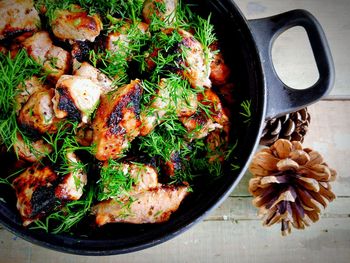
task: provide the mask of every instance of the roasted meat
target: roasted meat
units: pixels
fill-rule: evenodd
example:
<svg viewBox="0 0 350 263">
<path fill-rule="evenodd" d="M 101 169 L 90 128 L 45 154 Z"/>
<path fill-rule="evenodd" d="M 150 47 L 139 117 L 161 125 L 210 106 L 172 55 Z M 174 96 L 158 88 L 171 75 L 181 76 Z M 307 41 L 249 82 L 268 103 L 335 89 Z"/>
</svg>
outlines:
<svg viewBox="0 0 350 263">
<path fill-rule="evenodd" d="M 127 163 L 129 162 L 118 163 L 112 166 L 105 162 L 103 169 L 109 169 L 114 172 L 116 177 L 121 176 L 128 177 L 134 181 L 131 187 L 131 190 L 126 193 L 122 192 L 119 196 L 114 196 L 113 199 L 122 199 L 128 196 L 143 192 L 158 186 L 158 177 L 157 170 L 153 166 L 145 164 L 139 163 Z M 113 185 L 113 180 L 114 180 L 113 176 L 107 179 L 101 180 L 102 185 L 105 193 L 108 194 L 113 190 L 110 185 Z"/>
<path fill-rule="evenodd" d="M 190 134 L 188 134 L 189 139 L 197 139 L 202 138 L 207 136 L 209 132 L 213 131 L 216 129 L 225 129 L 228 133 L 229 120 L 223 108 L 220 100 L 216 93 L 210 89 L 206 89 L 203 93 L 198 93 L 198 100 L 202 105 L 202 109 L 198 110 L 196 113 L 191 116 L 187 117 L 183 117 L 179 118 Z"/>
<path fill-rule="evenodd" d="M 35 8 L 32 0 L 4 0 L 0 2 L 0 40 L 13 37 L 20 34 L 27 32 L 34 32 L 40 28 L 40 19 L 38 13 Z"/>
<path fill-rule="evenodd" d="M 64 74 L 68 72 L 71 66 L 71 58 L 69 53 L 63 49 L 54 45 L 47 32 L 42 31 L 36 33 L 32 36 L 23 41 L 21 45 L 25 48 L 28 54 L 37 62 L 43 64 L 44 69 L 49 73 L 48 78 L 50 80 L 54 83 Z"/>
<path fill-rule="evenodd" d="M 160 39 L 165 38 L 164 34 L 172 39 L 172 41 L 177 40 L 173 46 L 167 50 L 162 50 L 162 48 L 155 46 L 149 53 L 151 54 L 145 59 L 151 71 L 158 63 L 159 56 L 162 52 L 162 57 L 176 55 L 173 62 L 172 62 L 164 68 L 183 76 L 186 80 L 187 79 L 193 88 L 202 87 L 211 88 L 211 82 L 209 78 L 210 74 L 210 67 L 211 59 L 207 58 L 202 45 L 191 33 L 181 29 L 168 28 L 161 31 Z"/>
<path fill-rule="evenodd" d="M 54 95 L 54 90 L 52 89 L 36 92 L 31 95 L 27 102 L 24 105 L 19 112 L 18 118 L 18 122 L 21 128 L 28 133 L 35 135 L 43 134 L 47 132 L 49 133 L 53 133 L 57 131 L 57 123 L 58 121 L 55 117 L 53 109 L 52 99 Z"/>
<path fill-rule="evenodd" d="M 87 12 L 77 5 L 72 5 L 70 10 L 57 10 L 55 13 L 55 19 L 51 23 L 52 31 L 56 37 L 62 40 L 69 40 L 70 42 L 79 41 L 83 41 L 87 40 L 93 42 L 100 33 L 103 27 L 103 25 L 100 19 L 97 15 L 90 16 Z"/>
<path fill-rule="evenodd" d="M 114 159 L 120 157 L 124 150 L 128 148 L 130 143 L 135 137 L 139 135 L 139 128 L 141 124 L 139 114 L 140 116 L 140 101 L 142 90 L 139 80 L 134 80 L 129 84 L 119 88 L 114 93 L 102 96 L 100 105 L 98 108 L 92 125 L 93 129 L 93 143 L 96 144 L 96 158 L 102 161 L 110 159 Z"/>
<path fill-rule="evenodd" d="M 105 94 L 109 92 L 114 88 L 112 85 L 112 80 L 110 79 L 103 73 L 99 70 L 88 63 L 87 62 L 79 63 L 79 62 L 74 64 L 78 65 L 75 67 L 73 72 L 75 76 L 78 76 L 90 79 L 92 81 L 100 87 L 101 93 L 101 94 Z"/>
<path fill-rule="evenodd" d="M 84 77 L 67 75 L 63 75 L 58 81 L 56 85 L 55 94 L 53 101 L 55 114 L 57 118 L 67 118 L 77 122 L 89 123 L 91 115 L 98 105 L 100 98 L 101 93 L 100 88 L 96 83 L 89 79 Z"/>
<path fill-rule="evenodd" d="M 81 125 L 77 130 L 76 135 L 75 137 L 78 143 L 83 146 L 90 146 L 93 140 L 93 131 L 91 126 L 89 125 Z"/>
<path fill-rule="evenodd" d="M 166 79 L 161 79 L 161 80 L 158 86 L 159 87 L 149 106 L 145 107 L 141 114 L 141 122 L 140 135 L 145 136 L 151 132 L 155 127 L 163 121 L 163 117 L 167 115 L 167 114 L 176 115 L 179 117 L 191 116 L 196 112 L 198 105 L 197 101 L 197 97 L 194 92 L 188 93 L 183 91 L 185 89 L 180 89 L 175 86 L 172 86 L 172 83 Z"/>
<path fill-rule="evenodd" d="M 16 191 L 17 199 L 17 208 L 21 215 L 23 221 L 23 225 L 26 226 L 32 222 L 43 217 L 56 208 L 60 203 L 64 203 L 68 201 L 77 200 L 81 197 L 83 186 L 87 183 L 86 175 L 82 170 L 73 168 L 72 172 L 62 176 L 58 175 L 51 167 L 36 164 L 28 168 L 13 181 L 13 186 Z M 67 153 L 72 166 L 79 161 L 73 153 Z"/>
<path fill-rule="evenodd" d="M 171 214 L 176 211 L 181 203 L 188 193 L 188 188 L 185 186 L 171 186 L 167 187 L 163 186 L 157 188 L 151 189 L 132 196 L 133 201 L 130 203 L 130 199 L 126 199 L 123 204 L 119 200 L 109 199 L 98 204 L 93 208 L 93 212 L 96 216 L 96 224 L 100 226 L 109 223 L 119 222 L 137 224 L 154 223 L 160 223 L 169 220 Z"/>
<path fill-rule="evenodd" d="M 114 52 L 121 53 L 129 60 L 131 55 L 134 50 L 130 47 L 130 43 L 133 41 L 133 37 L 146 34 L 148 29 L 148 25 L 140 21 L 137 25 L 130 24 L 132 23 L 128 21 L 120 20 L 119 21 L 122 25 L 118 28 L 114 29 L 111 33 L 108 34 L 105 45 L 107 50 Z"/>
<path fill-rule="evenodd" d="M 67 152 L 66 156 L 68 161 L 68 167 L 69 173 L 63 176 L 59 184 L 55 189 L 55 195 L 58 199 L 63 200 L 78 200 L 82 196 L 84 187 L 87 183 L 87 175 L 82 166 L 83 165 L 76 155 L 72 152 Z"/>
<path fill-rule="evenodd" d="M 20 158 L 29 162 L 34 162 L 32 163 L 39 161 L 44 157 L 50 153 L 52 151 L 52 147 L 46 142 L 42 139 L 37 140 L 29 143 L 29 145 L 25 142 L 20 134 L 17 134 L 17 139 L 13 146 L 16 152 Z"/>
<path fill-rule="evenodd" d="M 227 64 L 225 62 L 224 57 L 221 51 L 220 51 L 217 43 L 215 43 L 210 47 L 213 53 L 213 58 L 210 67 L 210 79 L 214 85 L 218 86 L 221 85 L 227 84 L 231 75 L 231 71 Z"/>
<path fill-rule="evenodd" d="M 49 90 L 49 87 L 41 82 L 37 77 L 34 76 L 27 80 L 26 80 L 18 86 L 18 93 L 17 93 L 15 98 L 16 102 L 16 112 L 18 113 L 22 106 L 27 102 L 31 95 L 32 95 L 36 92 L 44 91 Z"/>
<path fill-rule="evenodd" d="M 13 181 L 13 186 L 16 191 L 17 199 L 17 208 L 21 215 L 23 222 L 24 226 L 28 225 L 35 220 L 40 218 L 44 216 L 54 208 L 57 200 L 55 196 L 55 188 L 57 184 L 58 179 L 58 175 L 49 167 L 42 167 L 35 165 L 26 170 L 18 177 Z"/>
<path fill-rule="evenodd" d="M 143 17 L 145 22 L 149 24 L 151 23 L 153 17 L 157 17 L 158 19 L 162 20 L 168 24 L 174 22 L 177 4 L 179 2 L 176 0 L 147 0 L 144 2 L 144 6 L 142 12 Z"/>
</svg>

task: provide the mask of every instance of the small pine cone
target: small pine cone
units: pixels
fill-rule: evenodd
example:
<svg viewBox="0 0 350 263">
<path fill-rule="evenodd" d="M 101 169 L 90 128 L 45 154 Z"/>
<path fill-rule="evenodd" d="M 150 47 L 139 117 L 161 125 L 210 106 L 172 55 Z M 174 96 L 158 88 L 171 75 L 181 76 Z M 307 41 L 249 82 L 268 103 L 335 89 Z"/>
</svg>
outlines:
<svg viewBox="0 0 350 263">
<path fill-rule="evenodd" d="M 286 139 L 290 141 L 299 141 L 302 143 L 307 132 L 311 117 L 306 107 L 300 110 L 277 118 L 266 121 L 263 131 L 260 142 L 261 145 L 270 146 L 276 141 L 281 138 L 282 139 Z"/>
<path fill-rule="evenodd" d="M 335 199 L 335 195 L 331 190 L 330 182 L 336 179 L 336 171 L 330 168 L 324 161 L 321 155 L 317 152 L 307 148 L 303 149 L 301 143 L 295 141 L 291 142 L 284 139 L 279 139 L 269 148 L 264 148 L 255 155 L 249 169 L 254 176 L 249 183 L 249 191 L 254 196 L 253 203 L 259 209 L 259 213 L 263 218 L 263 224 L 269 226 L 275 223 L 281 223 L 281 227 L 282 235 L 290 234 L 292 226 L 297 229 L 303 229 L 312 222 L 318 221 L 321 207 L 326 208 L 328 203 Z"/>
</svg>

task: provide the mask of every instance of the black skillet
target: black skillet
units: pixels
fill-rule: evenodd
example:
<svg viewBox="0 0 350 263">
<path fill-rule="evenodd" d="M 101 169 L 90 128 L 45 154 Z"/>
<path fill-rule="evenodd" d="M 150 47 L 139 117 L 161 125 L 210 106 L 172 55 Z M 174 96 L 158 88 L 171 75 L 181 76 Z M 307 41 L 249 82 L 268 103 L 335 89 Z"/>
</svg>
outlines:
<svg viewBox="0 0 350 263">
<path fill-rule="evenodd" d="M 213 181 L 208 179 L 205 175 L 199 178 L 194 185 L 194 193 L 184 201 L 181 207 L 171 218 L 169 222 L 157 225 L 133 225 L 113 224 L 97 229 L 88 224 L 83 225 L 72 235 L 54 235 L 27 229 L 23 227 L 15 206 L 14 192 L 1 186 L 0 190 L 5 201 L 0 201 L 0 223 L 15 234 L 33 243 L 55 250 L 69 253 L 87 255 L 108 255 L 126 253 L 147 248 L 166 241 L 185 231 L 204 218 L 214 209 L 225 200 L 241 179 L 258 144 L 264 120 L 273 117 L 297 110 L 319 100 L 332 88 L 335 73 L 331 54 L 323 30 L 315 18 L 305 10 L 295 10 L 272 17 L 247 21 L 235 4 L 231 0 L 192 1 L 200 4 L 195 11 L 206 17 L 211 11 L 225 57 L 233 71 L 235 76 L 236 88 L 233 92 L 243 99 L 250 98 L 252 105 L 252 120 L 249 126 L 240 124 L 239 118 L 233 122 L 232 130 L 238 131 L 238 147 L 235 153 L 240 168 L 236 173 L 226 170 L 221 178 Z M 285 85 L 277 76 L 272 64 L 271 53 L 271 47 L 277 36 L 286 30 L 295 26 L 302 26 L 307 32 L 317 65 L 320 77 L 316 84 L 305 90 L 295 90 Z M 5 161 L 1 160 L 2 166 Z"/>
</svg>

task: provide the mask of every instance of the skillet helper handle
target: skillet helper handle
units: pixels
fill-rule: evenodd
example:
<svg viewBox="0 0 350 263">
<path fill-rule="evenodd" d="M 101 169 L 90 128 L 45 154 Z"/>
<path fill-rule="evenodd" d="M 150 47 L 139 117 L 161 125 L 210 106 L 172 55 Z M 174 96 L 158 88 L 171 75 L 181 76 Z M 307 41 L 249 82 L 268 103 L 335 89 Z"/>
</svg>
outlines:
<svg viewBox="0 0 350 263">
<path fill-rule="evenodd" d="M 311 104 L 319 100 L 327 94 L 333 86 L 335 76 L 333 60 L 331 54 L 324 32 L 321 26 L 314 16 L 305 10 L 293 10 L 275 16 L 259 19 L 249 20 L 249 25 L 257 46 L 262 63 L 262 68 L 264 72 L 267 95 L 267 100 L 266 119 L 270 119 L 276 117 L 298 110 Z M 276 38 L 282 33 L 295 26 L 301 26 L 306 30 L 314 55 L 319 73 L 319 80 L 312 86 L 303 90 L 292 89 L 283 83 L 278 76 L 274 68 L 272 60 L 272 46 Z"/>
</svg>

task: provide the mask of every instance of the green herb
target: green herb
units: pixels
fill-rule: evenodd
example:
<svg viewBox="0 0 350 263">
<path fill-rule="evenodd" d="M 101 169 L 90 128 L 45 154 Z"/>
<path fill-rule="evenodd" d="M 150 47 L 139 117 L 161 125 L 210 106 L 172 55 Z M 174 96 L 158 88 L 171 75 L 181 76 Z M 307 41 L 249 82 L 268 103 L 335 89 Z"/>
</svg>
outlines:
<svg viewBox="0 0 350 263">
<path fill-rule="evenodd" d="M 59 203 L 56 209 L 60 209 L 52 213 L 45 218 L 45 219 L 34 221 L 33 225 L 30 229 L 41 229 L 48 233 L 56 234 L 70 231 L 76 225 L 90 212 L 92 204 L 94 197 L 94 192 L 95 190 L 92 185 L 87 192 L 80 200 L 72 201 L 62 206 Z"/>
<path fill-rule="evenodd" d="M 251 121 L 252 116 L 251 111 L 251 100 L 246 100 L 244 101 L 240 104 L 240 105 L 242 109 L 241 113 L 240 111 L 240 115 L 241 115 L 245 118 L 244 123 L 250 123 Z"/>
<path fill-rule="evenodd" d="M 117 198 L 128 196 L 128 194 L 132 188 L 132 187 L 136 182 L 137 178 L 132 177 L 129 171 L 125 171 L 124 164 L 114 160 L 109 159 L 107 164 L 102 167 L 100 174 L 100 178 L 97 183 L 99 187 L 98 195 L 97 199 L 101 201 L 106 200 L 110 198 L 119 199 Z"/>
<path fill-rule="evenodd" d="M 23 138 L 25 135 L 20 130 L 17 124 L 16 117 L 16 110 L 19 106 L 17 104 L 15 99 L 19 92 L 18 86 L 28 79 L 35 75 L 42 75 L 42 66 L 28 56 L 25 50 L 20 50 L 13 60 L 10 55 L 6 55 L 0 54 L 0 70 L 1 74 L 0 79 L 0 144 L 4 144 L 9 150 L 17 140 L 17 134 L 21 133 Z"/>
<path fill-rule="evenodd" d="M 24 169 L 19 169 L 19 170 L 11 174 L 5 178 L 1 178 L 0 176 L 0 184 L 4 184 L 7 185 L 12 186 L 12 182 L 11 184 L 10 180 L 23 172 L 24 172 L 25 169 L 23 168 Z"/>
</svg>

